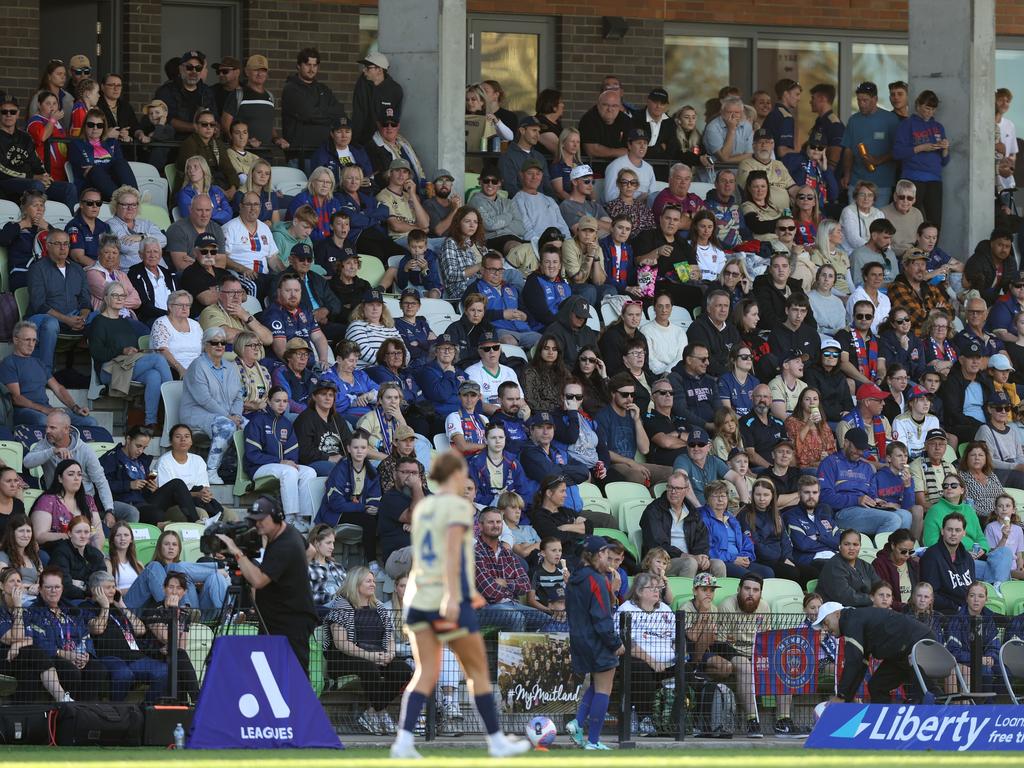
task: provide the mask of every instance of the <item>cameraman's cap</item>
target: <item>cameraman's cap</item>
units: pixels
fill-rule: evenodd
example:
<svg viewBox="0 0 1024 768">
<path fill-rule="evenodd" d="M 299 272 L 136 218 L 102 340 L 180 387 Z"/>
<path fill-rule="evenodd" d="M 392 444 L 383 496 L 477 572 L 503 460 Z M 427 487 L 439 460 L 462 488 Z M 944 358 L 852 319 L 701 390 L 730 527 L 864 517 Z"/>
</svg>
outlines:
<svg viewBox="0 0 1024 768">
<path fill-rule="evenodd" d="M 586 539 L 585 546 L 586 551 L 591 554 L 597 554 L 603 550 L 609 548 L 611 546 L 605 538 L 601 536 L 592 535 Z"/>
<path fill-rule="evenodd" d="M 688 437 L 687 445 L 692 447 L 709 445 L 710 440 L 706 431 L 698 427 L 691 430 Z"/>
<path fill-rule="evenodd" d="M 703 572 L 696 575 L 693 579 L 692 587 L 702 587 L 716 589 L 720 586 L 717 581 L 716 577 L 710 573 L 706 572 Z"/>
<path fill-rule="evenodd" d="M 594 174 L 592 167 L 587 164 L 581 164 L 574 167 L 570 173 L 570 180 L 574 181 L 581 178 L 592 177 Z"/>
<path fill-rule="evenodd" d="M 201 248 L 205 246 L 218 246 L 217 238 L 211 233 L 207 232 L 197 235 L 193 245 L 194 248 Z"/>
<path fill-rule="evenodd" d="M 407 425 L 402 425 L 395 430 L 394 437 L 394 441 L 400 441 L 412 438 L 414 438 L 416 433 L 413 428 Z"/>
<path fill-rule="evenodd" d="M 834 613 L 841 611 L 844 607 L 840 602 L 830 601 L 822 604 L 819 608 L 817 618 L 812 624 L 812 627 L 817 628 L 821 626 L 825 618 Z M 696 580 L 694 584 L 696 586 Z"/>
<path fill-rule="evenodd" d="M 848 430 L 843 437 L 859 450 L 867 450 L 869 446 L 867 435 L 864 429 L 859 427 L 855 427 Z"/>
<path fill-rule="evenodd" d="M 468 380 L 461 383 L 458 391 L 460 395 L 464 394 L 473 393 L 479 395 L 481 391 L 480 385 L 476 381 Z"/>
<path fill-rule="evenodd" d="M 546 411 L 542 411 L 532 415 L 526 424 L 530 427 L 548 424 L 554 426 L 554 421 L 550 413 Z"/>
<path fill-rule="evenodd" d="M 877 97 L 878 91 L 877 85 L 873 82 L 869 81 L 864 81 L 858 85 L 855 91 L 855 94 L 865 94 Z"/>
<path fill-rule="evenodd" d="M 659 87 L 651 90 L 647 96 L 648 100 L 661 103 L 669 103 L 669 95 L 665 89 Z"/>
<path fill-rule="evenodd" d="M 933 428 L 927 432 L 925 439 L 926 443 L 936 439 L 940 439 L 945 442 L 947 439 L 945 432 L 941 429 L 937 428 Z"/>
<path fill-rule="evenodd" d="M 262 496 L 255 500 L 247 512 L 246 517 L 250 519 L 261 519 L 268 516 L 280 513 L 280 509 L 276 502 L 269 498 Z"/>
</svg>

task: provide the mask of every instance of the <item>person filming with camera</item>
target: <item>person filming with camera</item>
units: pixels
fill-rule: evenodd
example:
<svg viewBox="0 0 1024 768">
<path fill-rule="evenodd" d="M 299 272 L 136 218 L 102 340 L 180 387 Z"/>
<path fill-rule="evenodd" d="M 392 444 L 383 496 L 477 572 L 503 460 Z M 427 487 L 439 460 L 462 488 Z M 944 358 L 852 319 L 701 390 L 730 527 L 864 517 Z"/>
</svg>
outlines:
<svg viewBox="0 0 1024 768">
<path fill-rule="evenodd" d="M 259 563 L 254 562 L 231 537 L 221 533 L 216 534 L 229 555 L 237 561 L 241 575 L 253 588 L 253 598 L 262 633 L 286 637 L 304 671 L 309 675 L 309 638 L 318 622 L 308 575 L 305 540 L 297 530 L 285 522 L 285 516 L 278 500 L 268 496 L 260 496 L 252 505 L 247 514 L 247 519 L 263 539 L 263 554 Z"/>
</svg>

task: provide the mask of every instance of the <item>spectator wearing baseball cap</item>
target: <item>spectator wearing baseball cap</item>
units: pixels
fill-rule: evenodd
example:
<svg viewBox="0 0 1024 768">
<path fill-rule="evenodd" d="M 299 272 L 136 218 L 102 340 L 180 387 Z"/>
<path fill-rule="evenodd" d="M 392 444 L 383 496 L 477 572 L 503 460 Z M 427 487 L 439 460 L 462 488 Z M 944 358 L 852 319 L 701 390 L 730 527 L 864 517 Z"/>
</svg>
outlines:
<svg viewBox="0 0 1024 768">
<path fill-rule="evenodd" d="M 400 84 L 389 75 L 390 63 L 387 57 L 379 51 L 371 51 L 357 63 L 363 66 L 362 76 L 357 79 L 353 91 L 352 111 L 353 137 L 357 144 L 368 144 L 373 136 L 375 123 L 383 117 L 401 118 L 404 94 Z"/>
<path fill-rule="evenodd" d="M 458 411 L 461 406 L 459 391 L 462 383 L 469 379 L 463 368 L 455 367 L 459 348 L 459 343 L 455 336 L 448 331 L 437 337 L 433 344 L 434 360 L 414 370 L 415 378 L 426 398 L 434 404 L 437 415 L 442 422 L 436 426 L 443 426 L 443 420 L 450 414 Z"/>
<path fill-rule="evenodd" d="M 627 168 L 636 173 L 639 186 L 636 191 L 636 196 L 639 201 L 646 202 L 656 180 L 654 169 L 645 159 L 648 149 L 648 132 L 642 127 L 632 127 L 626 133 L 626 153 L 610 162 L 604 171 L 606 180 L 617 179 L 620 170 Z M 603 201 L 607 203 L 616 198 L 619 193 L 618 186 L 606 183 L 603 190 Z"/>
<path fill-rule="evenodd" d="M 218 113 L 222 115 L 225 101 L 239 89 L 242 63 L 239 59 L 233 56 L 223 56 L 220 62 L 216 62 L 211 66 L 218 78 L 218 82 L 211 87 L 214 97 Z"/>
<path fill-rule="evenodd" d="M 643 129 L 648 139 L 647 158 L 662 160 L 676 160 L 682 152 L 674 121 L 668 113 L 669 97 L 667 91 L 662 87 L 657 87 L 648 92 L 645 110 L 635 112 L 631 125 L 633 129 Z M 660 178 L 667 178 L 667 166 L 659 166 Z"/>
<path fill-rule="evenodd" d="M 498 171 L 503 187 L 512 200 L 522 187 L 521 173 L 527 160 L 532 160 L 542 172 L 542 178 L 539 187 L 545 195 L 554 195 L 548 170 L 548 164 L 544 156 L 537 148 L 541 129 L 538 120 L 532 116 L 526 116 L 520 120 L 515 141 L 510 143 L 498 159 Z"/>
<path fill-rule="evenodd" d="M 217 106 L 213 90 L 204 82 L 207 60 L 205 54 L 197 50 L 190 50 L 180 54 L 178 66 L 178 76 L 160 86 L 153 97 L 164 101 L 168 105 L 169 119 L 180 141 L 195 132 L 194 118 L 198 110 L 206 108 L 217 115 Z"/>
<path fill-rule="evenodd" d="M 847 379 L 839 364 L 842 348 L 840 343 L 832 338 L 825 338 L 814 363 L 805 367 L 804 382 L 819 391 L 821 404 L 824 409 L 828 422 L 833 426 L 847 413 L 853 408 L 853 402 Z"/>
<path fill-rule="evenodd" d="M 877 533 L 888 532 L 901 528 L 910 528 L 913 522 L 911 513 L 904 509 L 892 509 L 887 505 L 882 506 L 874 496 L 872 489 L 874 468 L 862 458 L 870 446 L 867 433 L 861 426 L 853 426 L 843 433 L 840 450 L 824 459 L 819 466 L 818 475 L 821 487 L 820 499 L 836 511 L 835 522 L 843 529 L 854 529 L 872 536 Z"/>
<path fill-rule="evenodd" d="M 855 395 L 856 408 L 840 420 L 837 429 L 837 444 L 841 445 L 847 431 L 855 427 L 861 428 L 868 435 L 868 444 L 863 457 L 876 469 L 885 464 L 886 460 L 885 445 L 893 440 L 891 423 L 882 413 L 885 401 L 891 395 L 872 382 L 858 385 Z"/>
<path fill-rule="evenodd" d="M 376 200 L 388 208 L 390 213 L 386 222 L 389 235 L 399 246 L 406 246 L 407 236 L 414 229 L 427 230 L 429 223 L 429 217 L 422 205 L 417 191 L 423 178 L 422 170 L 417 161 L 414 166 L 405 155 L 403 146 L 400 150 L 397 144 L 389 144 L 386 138 L 375 160 L 375 167 L 385 169 L 386 186 L 377 193 Z M 389 150 L 393 156 L 386 165 L 382 165 L 382 156 L 385 161 Z"/>
<path fill-rule="evenodd" d="M 858 112 L 850 116 L 844 133 L 842 145 L 846 152 L 840 181 L 841 186 L 853 189 L 859 181 L 869 181 L 877 187 L 875 205 L 883 206 L 889 203 L 896 178 L 896 165 L 892 156 L 896 130 L 900 121 L 895 114 L 878 106 L 878 89 L 875 83 L 867 81 L 861 83 L 856 89 Z M 867 157 L 862 155 L 858 147 L 863 144 L 867 151 Z M 874 166 L 874 170 L 869 170 L 868 165 Z"/>
<path fill-rule="evenodd" d="M 281 115 L 283 136 L 294 149 L 295 155 L 304 155 L 326 139 L 331 120 L 344 115 L 344 109 L 329 87 L 319 80 L 320 54 L 316 48 L 307 47 L 300 50 L 296 57 L 296 72 L 288 77 L 282 91 Z M 307 173 L 310 168 L 307 162 L 305 166 Z"/>
<path fill-rule="evenodd" d="M 594 172 L 590 165 L 580 164 L 573 168 L 570 173 L 571 190 L 568 197 L 559 204 L 559 209 L 566 224 L 572 233 L 576 233 L 578 224 L 583 217 L 591 217 L 597 221 L 600 234 L 606 234 L 611 228 L 611 217 L 600 203 L 592 199 L 594 180 Z"/>
<path fill-rule="evenodd" d="M 980 427 L 985 423 L 984 403 L 989 402 L 994 392 L 993 380 L 985 370 L 985 349 L 973 339 L 965 339 L 958 349 L 958 357 L 938 392 L 942 401 L 943 427 L 956 436 L 961 443 L 972 440 Z"/>
<path fill-rule="evenodd" d="M 1007 391 L 996 390 L 990 400 L 986 402 L 987 422 L 977 432 L 974 440 L 983 442 L 988 446 L 993 470 L 1004 486 L 1019 488 L 1024 487 L 1024 442 L 1019 431 L 1013 423 L 1014 405 Z M 993 359 L 997 364 L 1009 366 L 1009 361 L 1002 355 L 995 355 L 990 360 L 990 371 Z"/>
<path fill-rule="evenodd" d="M 353 125 L 351 119 L 341 114 L 330 121 L 330 136 L 314 153 L 310 163 L 314 167 L 328 167 L 335 176 L 336 190 L 342 190 L 342 173 L 347 166 L 356 165 L 364 172 L 360 188 L 369 188 L 374 173 L 371 159 L 366 149 L 353 141 Z"/>
<path fill-rule="evenodd" d="M 513 200 L 524 223 L 524 236 L 531 240 L 537 240 L 549 228 L 556 228 L 565 239 L 571 236 L 570 230 L 563 217 L 555 200 L 542 192 L 542 185 L 547 177 L 543 163 L 529 156 L 523 161 L 519 174 L 520 182 L 518 191 Z"/>
<path fill-rule="evenodd" d="M 684 470 L 689 478 L 694 496 L 701 506 L 706 503 L 705 488 L 711 482 L 724 479 L 734 484 L 740 496 L 741 503 L 749 502 L 749 487 L 729 465 L 717 456 L 710 453 L 710 437 L 702 427 L 693 427 L 688 434 L 686 453 L 678 457 L 674 463 L 674 468 Z"/>
<path fill-rule="evenodd" d="M 268 147 L 273 144 L 284 150 L 289 148 L 289 142 L 279 134 L 274 125 L 277 107 L 273 94 L 266 88 L 269 72 L 269 62 L 263 54 L 253 54 L 245 62 L 246 83 L 226 98 L 222 110 L 221 121 L 222 129 L 229 134 L 232 122 L 239 121 L 247 124 L 249 135 L 249 145 L 255 148 Z"/>
<path fill-rule="evenodd" d="M 911 462 L 925 454 L 925 436 L 934 430 L 941 431 L 939 419 L 930 412 L 933 397 L 928 390 L 919 385 L 913 385 L 904 393 L 907 403 L 906 410 L 892 420 L 893 439 L 904 443 L 907 447 Z"/>
</svg>

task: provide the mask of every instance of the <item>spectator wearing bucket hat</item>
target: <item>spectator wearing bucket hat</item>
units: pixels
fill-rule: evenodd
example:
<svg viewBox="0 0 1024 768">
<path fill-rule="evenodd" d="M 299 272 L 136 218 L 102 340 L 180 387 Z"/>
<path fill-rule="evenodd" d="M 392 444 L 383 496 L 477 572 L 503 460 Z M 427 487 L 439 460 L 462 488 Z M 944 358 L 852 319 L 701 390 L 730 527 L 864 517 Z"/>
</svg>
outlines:
<svg viewBox="0 0 1024 768">
<path fill-rule="evenodd" d="M 373 136 L 375 125 L 382 117 L 400 118 L 404 95 L 402 86 L 389 75 L 390 63 L 386 55 L 378 51 L 371 51 L 358 62 L 362 67 L 362 74 L 356 82 L 353 91 L 352 111 L 353 139 L 358 144 L 366 144 Z"/>
</svg>

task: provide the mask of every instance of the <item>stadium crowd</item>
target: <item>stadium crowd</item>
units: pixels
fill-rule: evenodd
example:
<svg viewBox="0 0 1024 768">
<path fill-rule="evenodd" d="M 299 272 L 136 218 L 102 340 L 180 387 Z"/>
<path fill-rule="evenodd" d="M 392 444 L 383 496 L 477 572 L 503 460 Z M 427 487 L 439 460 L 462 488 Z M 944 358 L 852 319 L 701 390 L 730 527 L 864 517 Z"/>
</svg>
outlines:
<svg viewBox="0 0 1024 768">
<path fill-rule="evenodd" d="M 1017 505 L 1024 499 L 1024 281 L 1013 245 L 1019 223 L 1009 203 L 1016 144 L 1005 88 L 995 94 L 996 229 L 969 254 L 942 250 L 942 172 L 958 139 L 944 134 L 937 94 L 892 82 L 886 110 L 872 81 L 856 87 L 857 111 L 841 120 L 832 83 L 810 87 L 811 133 L 796 136 L 794 115 L 804 88 L 790 79 L 749 97 L 725 87 L 701 131 L 693 105 L 669 111 L 669 94 L 655 86 L 639 106 L 627 104 L 618 77 L 605 77 L 593 106 L 571 128 L 558 91 L 541 91 L 534 114 L 512 114 L 495 80 L 466 88 L 466 120 L 489 151 L 465 198 L 454 191 L 464 171 L 426 168 L 402 131 L 403 93 L 382 53 L 367 54 L 348 111 L 318 75 L 319 52 L 305 47 L 275 100 L 262 54 L 213 64 L 222 83 L 207 87 L 205 54 L 187 50 L 141 111 L 121 96 L 124 75 L 95 78 L 86 56 L 50 62 L 30 103 L 0 97 L 0 193 L 20 205 L 20 217 L 0 229 L 12 289 L 26 297 L 0 377 L 7 391 L 5 437 L 24 444 L 22 464 L 0 470 L 0 674 L 17 677 L 19 696 L 39 688 L 58 701 L 104 692 L 116 702 L 141 680 L 154 700 L 166 688 L 168 613 L 176 611 L 183 644 L 194 609 L 219 610 L 227 594 L 228 573 L 213 562 L 189 562 L 180 533 L 163 529 L 150 563 L 137 557 L 132 524 L 202 523 L 225 513 L 212 490 L 231 475 L 276 483 L 287 522 L 308 537 L 309 576 L 330 675 L 358 674 L 369 697 L 359 725 L 376 734 L 395 730 L 388 711 L 412 674 L 401 619 L 413 507 L 427 495 L 431 445 L 461 451 L 470 469 L 465 496 L 477 506 L 475 561 L 481 625 L 519 632 L 566 630 L 566 585 L 591 558 L 583 545 L 595 533 L 611 539 L 611 592 L 661 646 L 633 645 L 642 733 L 654 732 L 652 688 L 674 668 L 666 611 L 685 610 L 694 671 L 748 690 L 755 623 L 741 617 L 772 610 L 761 591 L 770 579 L 797 583 L 809 618 L 823 601 L 904 611 L 931 623 L 933 613 L 992 617 L 986 581 L 1008 616 L 1022 609 L 1000 592 L 1024 577 L 1024 535 Z M 71 392 L 92 379 L 121 396 L 139 391 L 144 407 L 120 443 L 98 457 L 87 435 L 104 432 Z M 167 176 L 168 202 L 144 194 L 125 156 L 129 147 Z M 347 572 L 334 558 L 335 529 L 359 526 L 362 563 Z M 271 151 L 306 172 L 306 187 L 283 194 L 274 184 Z M 445 727 L 459 728 L 458 677 L 442 672 L 438 693 Z M 945 624 L 941 639 L 967 664 L 966 622 Z M 179 696 L 195 698 L 197 673 L 181 650 Z M 74 215 L 63 228 L 46 222 L 46 201 L 65 203 Z M 763 733 L 752 695 L 740 695 L 749 737 Z M 796 733 L 786 698 L 780 696 L 774 732 Z M 148 216 L 156 203 L 169 205 L 175 220 L 162 228 Z M 76 369 L 66 350 L 85 346 L 93 369 Z M 715 601 L 719 579 L 736 580 L 732 597 Z M 166 428 L 171 448 L 161 455 L 153 442 Z M 160 392 L 180 381 L 174 410 Z M 1024 635 L 1019 617 L 1005 637 Z"/>
</svg>

